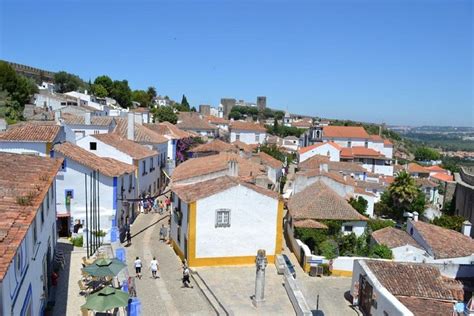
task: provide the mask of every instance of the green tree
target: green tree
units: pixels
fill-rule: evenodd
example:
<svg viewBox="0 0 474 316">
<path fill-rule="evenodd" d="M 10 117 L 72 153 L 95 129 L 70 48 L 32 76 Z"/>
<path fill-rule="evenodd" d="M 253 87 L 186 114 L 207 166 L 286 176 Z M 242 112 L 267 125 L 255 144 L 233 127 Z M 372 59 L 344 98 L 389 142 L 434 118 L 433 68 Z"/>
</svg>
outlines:
<svg viewBox="0 0 474 316">
<path fill-rule="evenodd" d="M 375 245 L 372 249 L 372 256 L 370 257 L 385 259 L 391 259 L 393 258 L 393 254 L 390 248 L 385 245 Z"/>
<path fill-rule="evenodd" d="M 261 147 L 260 145 L 260 150 L 265 153 L 266 153 L 274 158 L 283 162 L 285 162 L 286 158 L 286 155 L 281 151 L 279 149 L 276 145 L 262 145 Z"/>
<path fill-rule="evenodd" d="M 352 256 L 355 254 L 357 245 L 357 238 L 355 234 L 356 233 L 350 233 L 352 234 L 344 235 L 340 238 L 339 239 L 339 254 L 343 256 Z"/>
<path fill-rule="evenodd" d="M 104 75 L 102 75 L 95 78 L 94 83 L 96 85 L 100 85 L 105 88 L 105 90 L 107 91 L 107 95 L 108 97 L 111 93 L 113 89 L 113 83 L 112 79 L 108 76 Z"/>
<path fill-rule="evenodd" d="M 127 80 L 121 80 L 123 81 L 115 80 L 113 83 L 112 92 L 111 90 L 110 97 L 111 97 L 117 101 L 120 105 L 122 107 L 126 108 L 131 106 L 132 102 L 132 93 Z"/>
<path fill-rule="evenodd" d="M 100 84 L 93 84 L 92 86 L 92 90 L 95 96 L 100 97 L 98 98 L 103 98 L 108 96 L 108 93 L 106 89 Z"/>
<path fill-rule="evenodd" d="M 330 239 L 327 239 L 320 244 L 320 252 L 322 256 L 329 260 L 334 259 L 338 257 L 338 248 L 337 244 L 334 240 Z"/>
<path fill-rule="evenodd" d="M 438 160 L 441 158 L 441 155 L 435 150 L 431 148 L 427 147 L 420 147 L 416 149 L 415 154 L 415 158 L 417 161 L 421 161 Z"/>
<path fill-rule="evenodd" d="M 177 115 L 174 113 L 173 108 L 166 106 L 162 107 L 161 107 L 154 109 L 153 108 L 154 120 L 158 122 L 162 122 L 166 121 L 171 123 L 175 125 L 178 119 Z"/>
<path fill-rule="evenodd" d="M 435 218 L 430 222 L 433 224 L 442 227 L 460 232 L 462 228 L 462 224 L 465 220 L 463 217 L 454 215 L 449 215 L 443 214 L 439 217 Z"/>
<path fill-rule="evenodd" d="M 150 105 L 150 100 L 149 96 L 147 92 L 143 90 L 134 90 L 132 93 L 132 101 L 139 102 L 141 107 L 149 107 Z"/>
<path fill-rule="evenodd" d="M 320 244 L 327 239 L 327 231 L 324 229 L 305 228 L 301 228 L 295 227 L 295 237 L 300 240 L 307 245 L 310 249 L 314 251 L 315 254 L 320 254 Z"/>
<path fill-rule="evenodd" d="M 56 86 L 57 91 L 61 93 L 66 93 L 66 92 L 83 90 L 85 86 L 85 84 L 78 76 L 68 73 L 64 71 L 61 71 L 54 74 L 54 82 Z"/>
<path fill-rule="evenodd" d="M 369 221 L 367 223 L 369 228 L 371 232 L 374 232 L 381 229 L 388 227 L 393 227 L 395 226 L 395 222 L 391 220 L 377 219 L 369 219 Z"/>
<path fill-rule="evenodd" d="M 150 104 L 157 95 L 157 92 L 155 87 L 152 86 L 148 87 L 147 92 L 147 93 L 149 100 Z"/>
<path fill-rule="evenodd" d="M 368 203 L 366 199 L 365 199 L 361 196 L 360 196 L 356 199 L 352 197 L 348 201 L 351 206 L 361 214 L 365 216 L 367 216 L 367 215 L 366 211 L 368 207 Z"/>
<path fill-rule="evenodd" d="M 187 111 L 190 111 L 190 105 L 187 100 L 186 96 L 183 94 L 181 103 L 180 103 L 183 108 L 187 109 Z"/>
</svg>

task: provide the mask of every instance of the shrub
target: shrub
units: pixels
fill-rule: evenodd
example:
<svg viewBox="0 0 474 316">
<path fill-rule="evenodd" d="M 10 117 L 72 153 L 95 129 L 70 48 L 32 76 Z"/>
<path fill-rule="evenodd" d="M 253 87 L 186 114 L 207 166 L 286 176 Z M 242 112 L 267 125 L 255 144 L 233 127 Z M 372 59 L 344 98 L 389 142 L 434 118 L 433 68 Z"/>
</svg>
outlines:
<svg viewBox="0 0 474 316">
<path fill-rule="evenodd" d="M 391 220 L 375 219 L 369 219 L 368 224 L 369 227 L 372 232 L 374 232 L 383 228 L 388 227 L 393 227 L 395 226 L 395 222 Z"/>
<path fill-rule="evenodd" d="M 327 231 L 324 229 L 301 228 L 300 228 L 295 227 L 295 236 L 299 239 L 304 243 L 312 250 L 317 254 L 320 254 L 320 244 L 327 239 Z"/>
<path fill-rule="evenodd" d="M 320 247 L 321 255 L 328 259 L 328 260 L 336 258 L 338 255 L 338 248 L 337 243 L 333 240 L 328 239 L 328 240 L 323 241 L 320 245 Z"/>
<path fill-rule="evenodd" d="M 330 276 L 332 274 L 329 268 L 329 265 L 327 264 L 321 264 L 321 265 L 323 268 L 323 275 L 326 276 Z"/>
<path fill-rule="evenodd" d="M 387 259 L 392 259 L 393 257 L 393 255 L 391 249 L 385 245 L 377 245 L 372 248 L 372 257 L 376 258 Z"/>
<path fill-rule="evenodd" d="M 83 237 L 82 235 L 74 238 L 71 238 L 71 240 L 72 244 L 76 247 L 83 247 Z"/>
</svg>

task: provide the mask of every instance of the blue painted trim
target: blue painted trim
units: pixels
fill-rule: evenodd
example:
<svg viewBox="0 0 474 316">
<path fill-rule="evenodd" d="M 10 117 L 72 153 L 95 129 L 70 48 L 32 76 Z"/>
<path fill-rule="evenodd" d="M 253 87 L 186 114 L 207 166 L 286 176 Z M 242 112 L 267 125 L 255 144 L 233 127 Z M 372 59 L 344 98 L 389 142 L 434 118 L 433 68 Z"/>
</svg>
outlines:
<svg viewBox="0 0 474 316">
<path fill-rule="evenodd" d="M 74 190 L 72 189 L 65 189 L 64 192 L 65 199 L 67 197 L 67 193 L 70 192 L 72 193 L 71 198 L 74 198 Z"/>
<path fill-rule="evenodd" d="M 54 158 L 54 150 L 51 150 L 50 153 L 50 157 L 53 158 Z"/>
<path fill-rule="evenodd" d="M 117 211 L 117 185 L 118 181 L 117 177 L 114 177 L 113 180 L 113 210 Z"/>
<path fill-rule="evenodd" d="M 25 316 L 26 315 L 26 311 L 28 304 L 31 300 L 32 294 L 32 289 L 31 284 L 30 282 L 28 289 L 27 294 L 23 303 L 22 308 L 20 314 L 21 316 Z"/>
</svg>

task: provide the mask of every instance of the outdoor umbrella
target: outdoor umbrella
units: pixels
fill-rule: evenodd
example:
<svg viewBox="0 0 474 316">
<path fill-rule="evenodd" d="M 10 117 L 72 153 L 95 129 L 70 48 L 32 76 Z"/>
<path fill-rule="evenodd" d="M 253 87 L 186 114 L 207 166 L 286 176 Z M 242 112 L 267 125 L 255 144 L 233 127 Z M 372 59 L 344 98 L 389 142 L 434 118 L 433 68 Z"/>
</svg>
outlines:
<svg viewBox="0 0 474 316">
<path fill-rule="evenodd" d="M 87 297 L 86 302 L 82 307 L 86 309 L 101 312 L 103 312 L 128 305 L 129 295 L 127 292 L 110 287 L 106 287 L 101 290 Z"/>
<path fill-rule="evenodd" d="M 93 276 L 99 277 L 112 276 L 116 276 L 120 271 L 126 267 L 124 263 L 114 257 L 113 259 L 98 259 L 92 264 L 88 266 L 83 268 L 83 271 Z"/>
</svg>

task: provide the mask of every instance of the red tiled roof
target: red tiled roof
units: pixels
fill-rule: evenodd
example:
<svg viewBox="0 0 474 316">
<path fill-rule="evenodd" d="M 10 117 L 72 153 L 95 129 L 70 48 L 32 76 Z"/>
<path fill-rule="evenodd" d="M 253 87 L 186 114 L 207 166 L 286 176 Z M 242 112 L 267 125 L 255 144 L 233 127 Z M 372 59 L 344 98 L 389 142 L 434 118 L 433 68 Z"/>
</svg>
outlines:
<svg viewBox="0 0 474 316">
<path fill-rule="evenodd" d="M 367 171 L 361 164 L 352 162 L 335 162 L 331 161 L 327 163 L 328 165 L 328 169 L 329 171 L 333 171 L 349 173 L 367 173 Z"/>
<path fill-rule="evenodd" d="M 1 168 L 0 169 L 0 281 L 3 280 L 10 264 L 11 264 L 21 243 L 25 237 L 30 226 L 53 181 L 62 163 L 62 159 L 55 159 L 30 155 L 22 155 L 6 153 L 0 153 Z M 20 205 L 17 198 L 29 196 L 25 203 L 29 205 Z"/>
<path fill-rule="evenodd" d="M 134 141 L 141 143 L 147 143 L 158 144 L 167 143 L 168 139 L 162 135 L 147 127 L 141 124 L 135 123 L 134 126 Z M 113 132 L 124 138 L 128 138 L 128 118 L 116 118 L 117 124 Z"/>
<path fill-rule="evenodd" d="M 261 162 L 265 165 L 267 165 L 274 169 L 281 169 L 283 165 L 281 161 L 276 159 L 273 157 L 264 152 L 260 151 L 257 155 L 261 160 Z"/>
<path fill-rule="evenodd" d="M 429 177 L 442 181 L 447 182 L 454 181 L 454 180 L 453 176 L 445 173 L 436 173 L 432 175 Z"/>
<path fill-rule="evenodd" d="M 17 142 L 53 142 L 57 136 L 60 131 L 61 127 L 59 125 L 45 124 L 40 124 L 26 123 L 19 126 L 11 126 L 7 131 L 0 133 L 0 141 Z"/>
<path fill-rule="evenodd" d="M 232 121 L 230 124 L 230 130 L 247 131 L 266 132 L 266 128 L 256 123 L 240 121 Z"/>
<path fill-rule="evenodd" d="M 258 146 L 257 144 L 252 145 L 241 142 L 243 141 L 237 140 L 231 143 L 232 144 L 236 146 L 236 147 L 245 152 L 250 153 L 254 151 Z"/>
<path fill-rule="evenodd" d="M 436 187 L 439 185 L 431 181 L 427 178 L 414 178 L 416 184 L 422 187 Z"/>
<path fill-rule="evenodd" d="M 253 178 L 259 175 L 265 174 L 265 168 L 259 164 L 243 158 L 237 154 L 229 153 L 222 153 L 220 154 L 197 158 L 193 158 L 186 161 L 177 166 L 172 175 L 172 181 L 179 181 L 226 170 L 229 168 L 229 161 L 233 159 L 237 161 L 239 177 L 243 177 L 245 178 L 249 177 Z"/>
<path fill-rule="evenodd" d="M 408 166 L 408 172 L 411 173 L 429 173 L 429 170 L 428 170 L 420 165 L 415 163 L 409 163 Z"/>
<path fill-rule="evenodd" d="M 310 219 L 303 219 L 305 220 L 300 220 L 294 221 L 294 226 L 300 228 L 304 228 L 323 229 L 328 229 L 328 227 L 324 224 L 314 220 Z"/>
<path fill-rule="evenodd" d="M 395 297 L 406 307 L 412 312 L 414 316 L 446 316 L 453 315 L 453 302 L 448 302 L 440 300 L 428 299 L 419 298 L 402 296 Z"/>
<path fill-rule="evenodd" d="M 422 249 L 423 249 L 406 231 L 398 229 L 391 227 L 386 227 L 376 231 L 372 233 L 371 237 L 380 245 L 385 245 L 390 248 L 394 248 L 409 245 Z"/>
<path fill-rule="evenodd" d="M 423 239 L 432 250 L 435 259 L 454 258 L 469 256 L 474 254 L 474 242 L 472 238 L 456 231 L 419 221 L 411 221 L 411 222 Z"/>
<path fill-rule="evenodd" d="M 393 147 L 393 143 L 389 140 L 388 139 L 384 139 L 384 147 Z"/>
<path fill-rule="evenodd" d="M 336 143 L 332 142 L 325 142 L 323 143 L 319 143 L 312 145 L 304 147 L 303 147 L 298 150 L 299 154 L 302 154 L 307 152 L 311 150 L 322 146 L 328 144 L 326 145 L 330 145 L 339 150 L 342 150 L 342 147 Z"/>
<path fill-rule="evenodd" d="M 217 178 L 196 183 L 184 185 L 173 185 L 171 190 L 187 203 L 193 202 L 213 195 L 226 190 L 232 187 L 241 185 L 260 193 L 275 199 L 279 199 L 278 193 L 245 182 L 233 177 L 227 176 L 223 176 Z"/>
<path fill-rule="evenodd" d="M 206 120 L 202 119 L 200 115 L 198 113 L 190 112 L 182 112 L 180 113 L 179 114 L 179 120 L 176 126 L 181 129 L 186 130 L 203 130 L 201 131 L 215 130 L 218 128 L 217 127 L 208 123 Z"/>
<path fill-rule="evenodd" d="M 196 147 L 192 149 L 189 150 L 192 152 L 238 152 L 237 147 L 229 143 L 227 143 L 218 139 L 215 139 L 210 142 L 203 144 L 201 144 Z"/>
<path fill-rule="evenodd" d="M 346 148 L 342 148 L 341 153 L 341 158 L 364 158 L 364 157 L 380 159 L 387 159 L 384 155 L 377 151 L 373 149 L 360 146 L 356 146 L 354 147 Z"/>
<path fill-rule="evenodd" d="M 329 157 L 321 155 L 315 155 L 310 158 L 304 161 L 299 163 L 298 167 L 303 170 L 314 169 L 319 169 L 321 164 L 330 162 L 329 161 Z"/>
<path fill-rule="evenodd" d="M 458 281 L 448 279 L 442 276 L 438 268 L 432 266 L 427 264 L 417 263 L 406 263 L 375 260 L 364 260 L 367 265 L 380 283 L 392 294 L 396 296 L 416 297 L 420 298 L 444 300 L 452 300 L 454 301 L 463 300 L 463 289 L 462 284 Z"/>
<path fill-rule="evenodd" d="M 370 140 L 372 140 L 374 142 L 382 142 L 384 141 L 382 137 L 378 135 L 370 135 Z"/>
<path fill-rule="evenodd" d="M 431 172 L 444 173 L 448 173 L 448 170 L 444 169 L 441 167 L 437 165 L 435 165 L 433 166 L 425 167 L 425 169 L 429 170 Z"/>
<path fill-rule="evenodd" d="M 85 117 L 82 115 L 75 115 L 71 113 L 61 113 L 61 119 L 62 119 L 64 123 L 71 125 L 85 125 Z M 90 125 L 101 126 L 110 126 L 115 118 L 108 116 L 91 116 L 91 120 Z"/>
<path fill-rule="evenodd" d="M 229 120 L 211 115 L 207 116 L 205 118 L 209 123 L 217 125 L 222 125 L 229 124 Z"/>
<path fill-rule="evenodd" d="M 306 219 L 323 220 L 327 219 L 342 220 L 346 220 L 367 221 L 367 218 L 356 211 L 346 200 L 341 197 L 321 181 L 317 181 L 291 197 L 288 203 L 288 210 L 294 219 Z"/>
<path fill-rule="evenodd" d="M 110 133 L 105 134 L 95 134 L 91 136 L 109 145 L 130 156 L 134 159 L 137 160 L 156 155 L 158 154 L 156 151 L 152 150 L 145 146 L 136 143 L 120 136 L 116 134 Z"/>
<path fill-rule="evenodd" d="M 55 145 L 53 150 L 60 153 L 64 156 L 73 160 L 94 170 L 97 170 L 101 173 L 107 176 L 112 177 L 118 176 L 122 175 L 126 173 L 132 173 L 135 171 L 136 167 L 132 165 L 121 162 L 112 158 L 103 158 L 96 155 L 80 147 L 68 142 L 63 143 Z"/>
<path fill-rule="evenodd" d="M 161 135 L 164 135 L 170 137 L 174 139 L 183 139 L 188 138 L 193 136 L 191 133 L 186 131 L 182 130 L 176 126 L 169 122 L 163 122 L 156 124 L 157 123 L 151 124 L 144 124 L 144 126 L 152 130 Z"/>
<path fill-rule="evenodd" d="M 324 127 L 323 128 L 323 137 L 326 138 L 351 138 L 366 139 L 370 138 L 369 134 L 367 133 L 363 127 L 353 126 L 326 126 Z"/>
<path fill-rule="evenodd" d="M 308 121 L 301 120 L 303 121 L 294 121 L 291 123 L 292 127 L 302 128 L 306 128 L 308 129 L 312 126 L 312 122 Z"/>
</svg>

